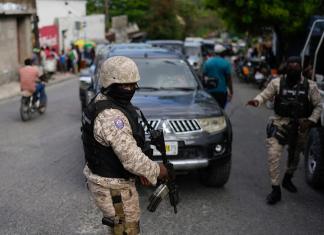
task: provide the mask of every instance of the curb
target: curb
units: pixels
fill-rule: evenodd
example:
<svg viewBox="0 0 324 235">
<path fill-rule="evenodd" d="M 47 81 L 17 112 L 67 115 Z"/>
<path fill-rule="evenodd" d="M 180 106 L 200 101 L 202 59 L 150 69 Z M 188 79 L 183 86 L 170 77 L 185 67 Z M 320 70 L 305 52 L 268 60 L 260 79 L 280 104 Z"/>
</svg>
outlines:
<svg viewBox="0 0 324 235">
<path fill-rule="evenodd" d="M 74 78 L 77 78 L 78 75 L 74 74 L 72 74 L 68 76 L 60 79 L 56 79 L 50 80 L 46 83 L 46 87 L 49 87 L 55 84 L 58 84 L 65 81 L 70 80 Z M 17 96 L 20 96 L 21 94 L 20 90 L 17 92 L 13 92 L 13 93 L 3 97 L 0 97 L 0 102 L 4 101 Z M 1 91 L 1 85 L 0 87 L 0 93 Z M 17 84 L 19 84 L 18 81 Z"/>
</svg>

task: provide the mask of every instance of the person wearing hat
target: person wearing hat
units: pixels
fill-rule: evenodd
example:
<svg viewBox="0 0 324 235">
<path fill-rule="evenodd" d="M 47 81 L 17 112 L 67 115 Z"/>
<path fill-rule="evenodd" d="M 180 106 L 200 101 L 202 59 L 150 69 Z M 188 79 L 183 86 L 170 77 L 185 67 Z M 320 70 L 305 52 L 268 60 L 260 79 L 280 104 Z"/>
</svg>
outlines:
<svg viewBox="0 0 324 235">
<path fill-rule="evenodd" d="M 167 177 L 167 171 L 163 164 L 159 164 L 153 161 L 144 153 L 145 147 L 145 136 L 143 127 L 140 125 L 138 120 L 139 116 L 137 111 L 131 103 L 131 100 L 137 87 L 137 83 L 140 79 L 139 71 L 135 63 L 132 59 L 122 56 L 114 56 L 103 62 L 99 75 L 102 87 L 101 91 L 89 104 L 83 113 L 82 124 L 82 137 L 86 161 L 86 165 L 84 169 L 84 173 L 87 179 L 87 184 L 96 204 L 103 214 L 103 224 L 108 225 L 109 233 L 117 235 L 122 234 L 127 234 L 132 235 L 139 234 L 139 228 L 140 210 L 138 193 L 135 186 L 135 177 L 140 176 L 142 185 L 155 185 L 158 179 L 163 179 Z"/>
<path fill-rule="evenodd" d="M 216 44 L 214 49 L 216 55 L 210 58 L 204 63 L 203 68 L 203 76 L 205 80 L 205 84 L 207 89 L 207 92 L 213 96 L 221 107 L 224 109 L 228 101 L 230 101 L 233 95 L 233 87 L 231 73 L 231 64 L 227 60 L 223 58 L 226 50 L 224 46 L 220 44 Z"/>
<path fill-rule="evenodd" d="M 281 185 L 290 192 L 296 193 L 297 189 L 291 180 L 299 162 L 299 154 L 303 151 L 309 129 L 316 124 L 320 117 L 321 109 L 321 97 L 317 86 L 315 82 L 302 76 L 302 72 L 301 61 L 299 57 L 289 57 L 287 61 L 285 73 L 283 76 L 272 80 L 264 90 L 253 99 L 247 102 L 247 105 L 258 107 L 274 96 L 274 111 L 275 115 L 271 117 L 267 129 L 267 136 L 268 160 L 272 189 L 271 193 L 267 196 L 266 200 L 268 204 L 273 205 L 281 200 L 280 175 L 280 161 L 284 148 L 290 141 L 292 130 L 291 125 L 294 120 L 297 120 L 296 141 L 294 146 L 287 146 L 293 149 L 293 154 L 288 158 L 286 171 Z"/>
</svg>

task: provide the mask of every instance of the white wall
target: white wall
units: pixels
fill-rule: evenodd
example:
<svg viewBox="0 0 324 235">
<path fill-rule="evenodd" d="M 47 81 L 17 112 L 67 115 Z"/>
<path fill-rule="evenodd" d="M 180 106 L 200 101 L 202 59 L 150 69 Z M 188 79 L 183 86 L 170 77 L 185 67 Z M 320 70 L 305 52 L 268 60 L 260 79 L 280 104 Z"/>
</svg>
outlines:
<svg viewBox="0 0 324 235">
<path fill-rule="evenodd" d="M 81 17 L 86 15 L 86 0 L 36 0 L 37 12 L 38 17 L 39 15 L 39 25 L 37 26 L 41 27 L 54 24 L 54 22 L 55 18 L 64 17 Z"/>
<path fill-rule="evenodd" d="M 105 15 L 101 14 L 103 15 L 90 15 L 85 17 L 86 26 L 85 29 L 85 36 L 90 39 L 105 39 Z"/>
<path fill-rule="evenodd" d="M 70 48 L 72 42 L 78 39 L 97 39 L 101 40 L 105 39 L 105 15 L 89 15 L 91 16 L 79 17 L 67 17 L 57 18 L 57 22 L 59 34 L 59 40 L 60 50 L 62 49 L 63 45 L 62 30 L 66 30 L 64 42 L 64 49 Z M 74 22 L 81 21 L 81 28 L 77 29 Z"/>
</svg>

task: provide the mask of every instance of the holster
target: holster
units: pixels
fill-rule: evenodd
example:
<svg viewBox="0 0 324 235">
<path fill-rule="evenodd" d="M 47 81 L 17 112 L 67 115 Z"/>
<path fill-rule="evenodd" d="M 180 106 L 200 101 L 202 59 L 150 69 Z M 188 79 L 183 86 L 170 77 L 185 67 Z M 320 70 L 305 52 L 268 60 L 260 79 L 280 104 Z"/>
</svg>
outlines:
<svg viewBox="0 0 324 235">
<path fill-rule="evenodd" d="M 208 78 L 208 77 L 204 79 L 203 82 L 204 88 L 209 89 L 213 89 L 218 87 L 218 79 L 214 78 Z"/>
<path fill-rule="evenodd" d="M 277 139 L 279 144 L 281 145 L 285 145 L 288 144 L 288 126 L 283 125 L 282 129 L 272 123 L 274 122 L 270 122 L 269 124 L 268 122 L 267 129 L 266 127 L 267 138 L 269 138 L 273 137 Z"/>
<path fill-rule="evenodd" d="M 119 190 L 111 189 L 110 191 L 114 208 L 115 210 L 115 218 L 113 219 L 105 217 L 103 217 L 102 222 L 103 224 L 113 228 L 114 234 L 115 235 L 138 235 L 140 232 L 139 222 L 126 222 L 125 217 L 123 206 L 123 204 L 121 194 Z"/>
</svg>

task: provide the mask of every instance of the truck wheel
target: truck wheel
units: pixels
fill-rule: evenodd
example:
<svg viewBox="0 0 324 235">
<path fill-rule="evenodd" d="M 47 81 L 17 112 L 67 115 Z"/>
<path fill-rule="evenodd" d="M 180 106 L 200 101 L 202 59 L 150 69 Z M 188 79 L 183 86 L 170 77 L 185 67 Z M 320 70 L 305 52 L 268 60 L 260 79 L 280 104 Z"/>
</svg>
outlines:
<svg viewBox="0 0 324 235">
<path fill-rule="evenodd" d="M 223 161 L 218 161 L 212 162 L 210 166 L 206 169 L 202 169 L 200 173 L 200 179 L 202 183 L 203 184 L 207 186 L 214 187 L 222 187 L 228 180 L 230 175 L 231 165 L 231 159 L 227 159 Z"/>
<path fill-rule="evenodd" d="M 308 184 L 315 188 L 324 188 L 324 128 L 314 128 L 310 131 L 305 153 L 305 170 L 306 180 Z"/>
</svg>

